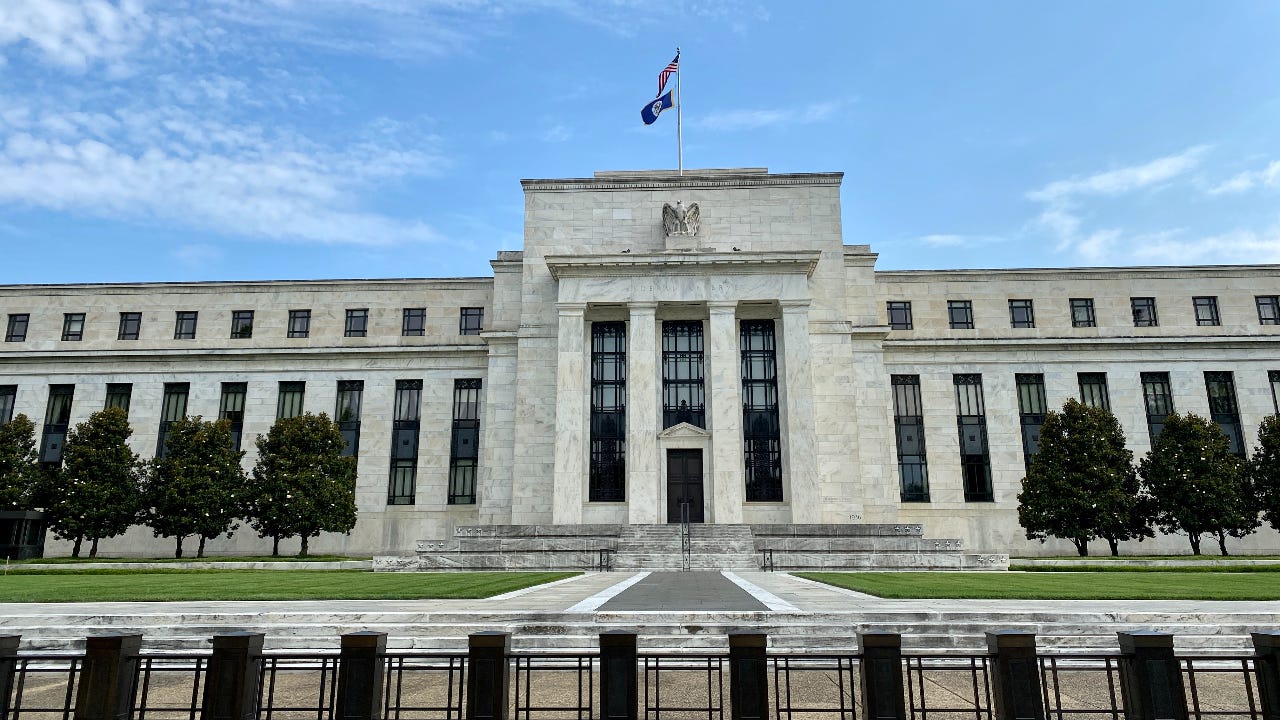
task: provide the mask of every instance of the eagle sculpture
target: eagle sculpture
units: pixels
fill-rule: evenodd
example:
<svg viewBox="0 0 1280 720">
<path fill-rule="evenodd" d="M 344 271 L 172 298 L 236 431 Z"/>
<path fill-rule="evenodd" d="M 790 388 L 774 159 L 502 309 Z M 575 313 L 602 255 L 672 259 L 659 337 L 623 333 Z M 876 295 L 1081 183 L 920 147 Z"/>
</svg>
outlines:
<svg viewBox="0 0 1280 720">
<path fill-rule="evenodd" d="M 699 227 L 700 211 L 698 203 L 692 203 L 687 209 L 680 200 L 673 206 L 669 203 L 664 204 L 663 211 L 663 222 L 665 230 L 667 236 L 678 235 L 692 236 L 697 234 Z"/>
</svg>

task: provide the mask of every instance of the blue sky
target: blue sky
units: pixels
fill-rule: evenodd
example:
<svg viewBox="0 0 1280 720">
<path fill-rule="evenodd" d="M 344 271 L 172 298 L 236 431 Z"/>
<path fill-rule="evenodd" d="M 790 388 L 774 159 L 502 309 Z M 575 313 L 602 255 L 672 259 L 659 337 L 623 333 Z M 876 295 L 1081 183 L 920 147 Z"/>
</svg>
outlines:
<svg viewBox="0 0 1280 720">
<path fill-rule="evenodd" d="M 768 166 L 774 172 L 843 171 L 844 242 L 871 244 L 883 269 L 1280 262 L 1280 2 L 768 2 L 732 0 L 0 0 L 0 283 L 486 275 L 496 251 L 521 247 L 522 177 L 587 177 L 595 170 L 675 167 L 675 114 L 645 128 L 638 111 L 655 94 L 657 73 L 682 45 L 686 167 Z"/>
</svg>

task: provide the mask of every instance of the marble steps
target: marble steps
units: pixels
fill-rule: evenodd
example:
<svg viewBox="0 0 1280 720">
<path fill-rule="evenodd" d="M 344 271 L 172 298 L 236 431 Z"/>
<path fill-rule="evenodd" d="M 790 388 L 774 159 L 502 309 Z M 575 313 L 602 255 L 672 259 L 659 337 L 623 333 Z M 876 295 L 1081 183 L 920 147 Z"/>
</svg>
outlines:
<svg viewBox="0 0 1280 720">
<path fill-rule="evenodd" d="M 695 524 L 690 526 L 690 570 L 736 569 L 755 570 L 760 568 L 760 559 L 753 548 L 753 535 L 749 527 L 744 525 L 713 525 Z M 620 532 L 613 567 L 618 570 L 683 570 L 680 526 L 673 524 L 661 525 L 625 525 Z"/>
<path fill-rule="evenodd" d="M 684 570 L 682 557 L 678 550 L 674 553 L 666 554 L 646 553 L 617 553 L 614 557 L 614 571 L 646 570 L 654 571 L 665 570 Z M 689 570 L 760 570 L 760 557 L 754 554 L 734 554 L 718 553 L 708 554 L 695 552 L 690 555 Z"/>
</svg>

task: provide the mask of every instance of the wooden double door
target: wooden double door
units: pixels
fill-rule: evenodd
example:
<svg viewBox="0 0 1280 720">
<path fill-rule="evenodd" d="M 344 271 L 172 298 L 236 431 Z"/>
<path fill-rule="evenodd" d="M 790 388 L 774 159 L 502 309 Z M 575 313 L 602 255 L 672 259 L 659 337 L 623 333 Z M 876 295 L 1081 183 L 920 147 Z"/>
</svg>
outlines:
<svg viewBox="0 0 1280 720">
<path fill-rule="evenodd" d="M 682 508 L 687 506 L 689 522 L 704 523 L 703 452 L 699 449 L 669 449 L 667 453 L 667 489 L 668 523 L 678 523 L 682 521 Z"/>
</svg>

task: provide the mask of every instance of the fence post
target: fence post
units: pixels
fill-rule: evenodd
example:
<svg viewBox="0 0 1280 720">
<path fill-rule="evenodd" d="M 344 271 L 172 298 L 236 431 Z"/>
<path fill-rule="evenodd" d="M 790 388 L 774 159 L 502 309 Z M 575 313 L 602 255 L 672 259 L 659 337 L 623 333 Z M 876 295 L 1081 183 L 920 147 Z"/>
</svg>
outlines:
<svg viewBox="0 0 1280 720">
<path fill-rule="evenodd" d="M 862 656 L 859 665 L 860 683 L 862 688 L 863 720 L 906 720 L 901 636 L 896 633 L 859 633 L 859 641 Z"/>
<path fill-rule="evenodd" d="M 469 635 L 467 677 L 466 720 L 507 720 L 508 714 L 510 669 L 507 657 L 510 635 L 502 632 L 488 631 Z"/>
<path fill-rule="evenodd" d="M 16 669 L 18 651 L 21 639 L 20 635 L 0 636 L 0 720 L 9 720 L 9 710 L 12 700 L 14 674 Z"/>
<path fill-rule="evenodd" d="M 600 686 L 602 713 L 603 720 L 638 720 L 637 641 L 637 634 L 615 629 L 599 634 L 601 673 Z"/>
<path fill-rule="evenodd" d="M 1187 720 L 1188 716 L 1180 664 L 1174 655 L 1172 634 L 1140 631 L 1118 633 L 1121 655 L 1119 663 L 1122 695 L 1127 720 Z"/>
<path fill-rule="evenodd" d="M 213 649 L 205 674 L 202 709 L 201 720 L 255 720 L 258 713 L 258 686 L 264 637 L 262 633 L 237 632 L 215 635 L 212 642 Z"/>
<path fill-rule="evenodd" d="M 986 632 L 988 649 L 993 662 L 992 684 L 995 720 L 1044 720 L 1045 716 L 1037 657 L 1035 634 L 1012 631 Z"/>
<path fill-rule="evenodd" d="M 384 658 L 387 634 L 378 632 L 356 632 L 342 635 L 338 665 L 337 694 L 335 701 L 335 717 L 341 720 L 381 720 L 384 685 Z"/>
<path fill-rule="evenodd" d="M 136 680 L 142 634 L 116 634 L 87 637 L 86 650 L 80 673 L 74 716 L 75 720 L 126 720 L 131 716 L 134 684 Z"/>
<path fill-rule="evenodd" d="M 767 635 L 763 633 L 741 632 L 729 632 L 729 654 L 731 720 L 765 720 L 769 717 L 766 648 Z"/>
<path fill-rule="evenodd" d="M 1251 633 L 1256 655 L 1255 660 L 1255 670 L 1261 703 L 1262 716 L 1263 720 L 1280 720 L 1280 632 L 1269 632 L 1265 633 Z"/>
</svg>

